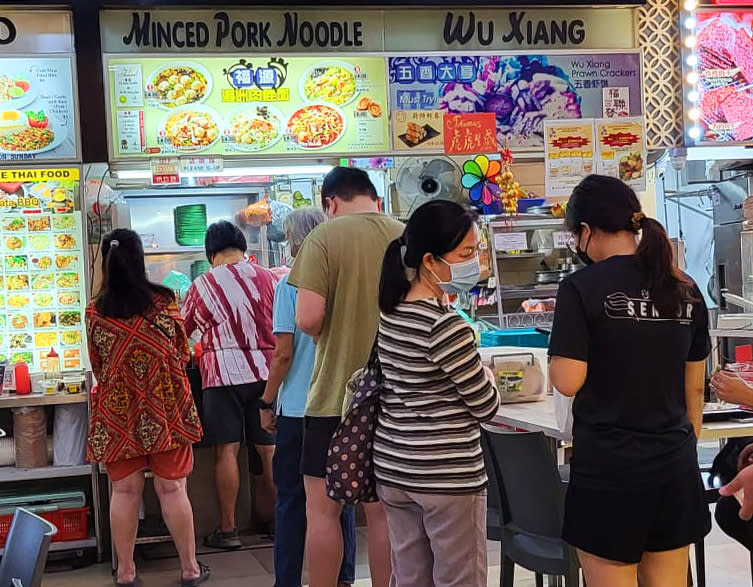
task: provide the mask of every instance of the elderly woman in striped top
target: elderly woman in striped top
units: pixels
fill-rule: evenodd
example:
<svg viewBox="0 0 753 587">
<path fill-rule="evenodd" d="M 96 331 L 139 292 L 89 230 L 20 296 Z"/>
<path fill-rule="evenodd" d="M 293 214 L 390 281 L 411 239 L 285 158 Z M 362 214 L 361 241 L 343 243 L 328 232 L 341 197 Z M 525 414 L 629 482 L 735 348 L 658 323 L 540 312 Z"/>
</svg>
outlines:
<svg viewBox="0 0 753 587">
<path fill-rule="evenodd" d="M 445 296 L 469 291 L 480 279 L 479 236 L 472 214 L 454 202 L 436 200 L 423 205 L 409 218 L 404 235 L 389 246 L 384 258 L 379 297 L 381 313 L 378 338 L 378 351 L 385 382 L 374 449 L 374 459 L 379 497 L 385 505 L 393 554 L 393 570 L 396 587 L 471 587 L 487 585 L 486 538 L 486 475 L 480 444 L 480 423 L 493 419 L 499 404 L 498 393 L 478 354 L 472 329 L 444 303 Z"/>
</svg>

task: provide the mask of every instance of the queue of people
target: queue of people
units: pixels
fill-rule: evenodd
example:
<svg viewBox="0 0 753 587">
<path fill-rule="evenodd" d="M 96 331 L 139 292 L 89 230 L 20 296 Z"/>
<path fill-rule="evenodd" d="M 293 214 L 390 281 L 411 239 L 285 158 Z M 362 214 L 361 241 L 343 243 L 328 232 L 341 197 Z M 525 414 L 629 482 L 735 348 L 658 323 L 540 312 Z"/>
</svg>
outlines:
<svg viewBox="0 0 753 587">
<path fill-rule="evenodd" d="M 493 373 L 482 364 L 471 327 L 447 305 L 447 296 L 470 291 L 481 278 L 478 231 L 473 213 L 450 201 L 432 201 L 418 208 L 405 225 L 383 214 L 376 190 L 364 171 L 337 167 L 323 180 L 321 208 L 292 211 L 284 226 L 295 260 L 289 274 L 281 279 L 245 259 L 246 241 L 239 229 L 224 221 L 209 227 L 205 250 L 213 269 L 192 284 L 180 314 L 173 293 L 147 280 L 141 242 L 133 231 L 115 229 L 102 242 L 103 287 L 87 310 L 88 341 L 98 391 L 93 397 L 89 458 L 106 464 L 113 487 L 110 515 L 118 562 L 116 585 L 138 585 L 133 553 L 145 468 L 152 469 L 163 513 L 181 559 L 181 586 L 190 587 L 209 579 L 209 567 L 196 560 L 191 506 L 185 481 L 193 466 L 192 446 L 203 434 L 184 368 L 189 359 L 188 334 L 200 334 L 202 351 L 200 366 L 204 390 L 203 435 L 216 447 L 216 485 L 221 519 L 206 545 L 228 549 L 241 547 L 235 516 L 240 441 L 259 453 L 265 482 L 276 489 L 275 522 L 276 587 L 300 587 L 305 555 L 309 586 L 326 587 L 349 585 L 355 581 L 355 515 L 352 507 L 329 499 L 326 482 L 330 441 L 340 426 L 348 379 L 376 355 L 383 380 L 372 450 L 378 501 L 365 504 L 371 584 L 380 587 L 479 587 L 487 585 L 486 476 L 480 442 L 481 424 L 495 417 L 500 400 Z M 674 265 L 671 245 L 661 224 L 646 217 L 633 190 L 619 180 L 589 175 L 573 190 L 565 223 L 573 235 L 575 252 L 586 266 L 561 283 L 550 347 L 550 377 L 557 392 L 574 397 L 574 443 L 563 536 L 577 551 L 589 587 L 638 587 L 679 587 L 686 584 L 689 545 L 702 539 L 711 527 L 695 450 L 701 423 L 706 359 L 710 351 L 707 310 L 698 287 Z M 741 520 L 753 516 L 753 449 L 745 453 L 738 476 L 721 494 L 739 496 Z M 724 394 L 753 392 L 723 374 L 712 382 Z"/>
</svg>

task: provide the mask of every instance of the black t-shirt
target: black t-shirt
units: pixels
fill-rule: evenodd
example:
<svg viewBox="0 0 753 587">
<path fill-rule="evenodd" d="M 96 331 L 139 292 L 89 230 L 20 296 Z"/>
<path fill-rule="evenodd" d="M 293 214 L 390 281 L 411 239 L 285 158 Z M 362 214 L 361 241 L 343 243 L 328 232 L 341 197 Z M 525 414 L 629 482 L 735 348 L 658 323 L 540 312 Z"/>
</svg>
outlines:
<svg viewBox="0 0 753 587">
<path fill-rule="evenodd" d="M 685 393 L 685 363 L 704 360 L 710 351 L 707 308 L 696 286 L 694 298 L 680 305 L 675 316 L 661 315 L 652 303 L 651 292 L 642 287 L 643 279 L 635 256 L 618 256 L 582 269 L 562 282 L 558 295 L 549 355 L 588 362 L 587 381 L 575 396 L 571 477 L 574 482 L 602 488 L 634 486 L 676 474 L 679 468 L 697 466 L 696 440 L 687 412 Z"/>
</svg>

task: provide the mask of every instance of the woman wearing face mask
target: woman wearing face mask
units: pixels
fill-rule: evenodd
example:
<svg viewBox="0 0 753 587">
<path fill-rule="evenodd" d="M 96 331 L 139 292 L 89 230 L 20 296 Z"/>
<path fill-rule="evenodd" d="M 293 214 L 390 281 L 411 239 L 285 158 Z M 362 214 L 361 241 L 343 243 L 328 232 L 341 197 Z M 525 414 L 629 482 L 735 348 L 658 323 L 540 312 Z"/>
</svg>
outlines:
<svg viewBox="0 0 753 587">
<path fill-rule="evenodd" d="M 593 175 L 584 179 L 574 190 L 567 208 L 566 225 L 574 234 L 578 255 L 588 266 L 566 279 L 560 286 L 550 347 L 552 383 L 558 391 L 574 398 L 573 450 L 563 535 L 577 550 L 589 587 L 637 587 L 639 576 L 642 587 L 685 587 L 687 578 L 688 545 L 702 539 L 711 527 L 697 460 L 696 444 L 701 425 L 706 357 L 710 351 L 707 309 L 694 282 L 674 266 L 672 247 L 661 224 L 645 216 L 632 189 L 617 179 Z"/>
<path fill-rule="evenodd" d="M 500 398 L 481 362 L 470 326 L 444 303 L 445 294 L 468 292 L 482 276 L 478 255 L 479 238 L 473 215 L 456 203 L 437 200 L 423 205 L 410 217 L 403 236 L 389 245 L 383 263 L 379 297 L 381 313 L 378 338 L 378 353 L 385 382 L 374 448 L 374 460 L 379 496 L 385 506 L 392 549 L 394 585 L 398 587 L 463 586 L 486 586 L 486 475 L 480 445 L 480 423 L 491 420 L 497 412 Z"/>
</svg>

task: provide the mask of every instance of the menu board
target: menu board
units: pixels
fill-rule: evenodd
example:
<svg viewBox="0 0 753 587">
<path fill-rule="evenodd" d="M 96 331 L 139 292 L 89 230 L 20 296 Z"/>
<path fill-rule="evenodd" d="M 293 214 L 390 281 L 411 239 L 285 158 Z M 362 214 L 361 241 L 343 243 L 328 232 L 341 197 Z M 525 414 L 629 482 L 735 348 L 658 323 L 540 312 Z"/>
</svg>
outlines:
<svg viewBox="0 0 753 587">
<path fill-rule="evenodd" d="M 596 134 L 598 138 L 597 161 L 597 169 L 600 174 L 619 178 L 637 191 L 644 191 L 646 187 L 646 175 L 647 157 L 645 129 L 645 120 L 641 118 L 625 118 L 623 119 L 606 119 L 596 120 Z"/>
<path fill-rule="evenodd" d="M 83 233 L 79 208 L 79 169 L 0 169 L 0 361 L 26 361 L 32 369 L 42 370 L 48 351 L 53 347 L 61 358 L 61 366 L 65 371 L 83 368 L 85 291 L 84 278 Z"/>
<path fill-rule="evenodd" d="M 574 187 L 587 175 L 594 173 L 595 169 L 594 123 L 593 119 L 570 121 L 549 120 L 545 122 L 546 141 L 545 156 L 545 172 L 546 196 L 570 196 Z"/>
<path fill-rule="evenodd" d="M 74 96 L 71 59 L 67 57 L 11 58 L 3 56 L 0 60 L 0 161 L 20 161 L 77 159 L 77 143 Z"/>
<path fill-rule="evenodd" d="M 201 154 L 241 155 L 245 156 L 313 153 L 340 154 L 389 152 L 389 144 L 385 60 L 380 58 L 354 57 L 341 59 L 260 57 L 240 60 L 235 56 L 179 60 L 174 58 L 107 58 L 113 158 Z"/>
<path fill-rule="evenodd" d="M 720 143 L 750 143 L 753 139 L 753 119 L 750 114 L 753 110 L 753 35 L 752 31 L 753 13 L 740 11 L 699 11 L 697 15 L 697 47 L 699 82 L 698 86 L 700 117 L 698 123 L 703 131 L 699 143 L 711 144 Z"/>
<path fill-rule="evenodd" d="M 396 151 L 433 150 L 429 145 L 444 144 L 442 124 L 435 121 L 430 115 L 438 111 L 453 114 L 492 113 L 496 116 L 497 148 L 510 147 L 518 149 L 543 150 L 545 142 L 544 121 L 548 119 L 573 119 L 602 117 L 603 113 L 604 88 L 627 88 L 630 115 L 642 115 L 642 81 L 640 52 L 621 52 L 616 53 L 553 55 L 396 57 L 389 59 L 390 96 Z"/>
</svg>

